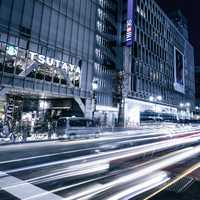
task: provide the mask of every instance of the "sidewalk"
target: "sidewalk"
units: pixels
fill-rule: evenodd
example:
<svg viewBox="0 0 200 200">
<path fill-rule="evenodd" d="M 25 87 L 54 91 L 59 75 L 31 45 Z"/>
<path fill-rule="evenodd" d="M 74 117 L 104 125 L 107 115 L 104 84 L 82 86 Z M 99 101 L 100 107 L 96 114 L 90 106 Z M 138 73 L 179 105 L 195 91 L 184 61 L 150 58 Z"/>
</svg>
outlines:
<svg viewBox="0 0 200 200">
<path fill-rule="evenodd" d="M 26 142 L 25 142 L 21 140 L 23 139 L 19 140 L 17 138 L 15 142 L 11 142 L 9 138 L 0 138 L 0 145 L 15 144 L 29 143 L 40 142 L 52 141 L 61 140 L 55 135 L 57 134 L 53 134 L 51 137 L 51 139 L 48 138 L 48 133 L 44 133 L 42 134 L 34 135 L 34 134 L 30 137 L 27 138 Z M 101 135 L 102 135 L 106 136 L 111 135 L 115 133 L 124 133 L 128 131 L 138 130 L 142 130 L 142 128 L 127 128 L 117 127 L 113 128 L 109 127 L 110 128 L 106 127 L 107 128 L 103 127 L 101 131 Z"/>
</svg>

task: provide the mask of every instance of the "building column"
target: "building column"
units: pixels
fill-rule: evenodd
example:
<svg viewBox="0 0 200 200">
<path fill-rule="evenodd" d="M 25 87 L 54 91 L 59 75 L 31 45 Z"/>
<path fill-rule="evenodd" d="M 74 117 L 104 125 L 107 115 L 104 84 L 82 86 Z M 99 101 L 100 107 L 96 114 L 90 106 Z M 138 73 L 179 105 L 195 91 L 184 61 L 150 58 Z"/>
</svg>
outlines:
<svg viewBox="0 0 200 200">
<path fill-rule="evenodd" d="M 86 118 L 88 118 L 92 119 L 92 110 L 93 112 L 92 107 L 92 100 L 93 99 L 89 98 L 87 100 L 86 98 L 85 109 L 85 113 L 84 113 Z"/>
</svg>

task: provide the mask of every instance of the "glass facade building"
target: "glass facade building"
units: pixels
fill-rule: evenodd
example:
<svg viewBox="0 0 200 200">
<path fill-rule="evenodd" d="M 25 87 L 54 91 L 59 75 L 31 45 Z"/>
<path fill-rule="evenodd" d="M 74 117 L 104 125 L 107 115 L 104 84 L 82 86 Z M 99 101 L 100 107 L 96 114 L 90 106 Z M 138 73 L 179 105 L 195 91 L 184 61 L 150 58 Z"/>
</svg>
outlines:
<svg viewBox="0 0 200 200">
<path fill-rule="evenodd" d="M 91 84 L 93 76 L 95 38 L 97 5 L 96 1 L 90 0 L 46 0 L 2 0 L 0 3 L 0 90 L 1 102 L 7 102 L 6 108 L 13 104 L 30 99 L 30 103 L 37 98 L 37 103 L 35 103 L 33 108 L 28 110 L 33 114 L 40 106 L 40 100 L 45 101 L 44 105 L 51 105 L 55 99 L 60 99 L 65 101 L 64 105 L 60 100 L 50 113 L 50 116 L 55 109 L 58 113 L 64 112 L 64 114 L 83 116 L 90 116 L 91 104 Z M 5 117 L 9 116 L 6 110 Z M 27 109 L 24 107 L 22 112 Z"/>
<path fill-rule="evenodd" d="M 181 102 L 185 103 L 188 102 L 192 107 L 194 104 L 195 93 L 194 76 L 194 55 L 193 48 L 188 41 L 186 30 L 180 32 L 180 30 L 162 10 L 156 3 L 154 0 L 134 0 L 134 11 L 133 15 L 135 16 L 134 27 L 135 28 L 134 32 L 135 38 L 132 47 L 126 47 L 127 21 L 127 7 L 131 0 L 123 0 L 122 20 L 122 29 L 121 33 L 122 37 L 123 52 L 123 63 L 126 80 L 125 87 L 127 88 L 124 96 L 129 99 L 128 112 L 130 113 L 130 106 L 135 107 L 133 112 L 144 112 L 144 106 L 134 102 L 130 103 L 130 99 L 135 99 L 140 100 L 143 102 L 149 102 L 152 104 L 147 109 L 152 110 L 155 112 L 162 112 L 177 113 Z M 155 109 L 154 104 L 163 105 L 168 106 L 165 108 L 160 108 L 159 111 Z M 125 120 L 130 121 L 132 114 L 127 114 L 127 115 Z M 159 96 L 162 97 L 160 102 L 155 98 Z"/>
<path fill-rule="evenodd" d="M 119 55 L 119 52 L 117 48 L 118 34 L 118 17 L 120 1 L 116 0 L 97 0 L 97 16 L 96 20 L 95 53 L 94 60 L 95 58 L 94 69 L 94 78 L 98 83 L 97 98 L 97 102 L 96 117 L 100 119 L 103 124 L 107 124 L 112 125 L 116 121 L 118 117 L 118 113 L 117 102 L 115 101 L 116 79 L 119 63 L 117 59 Z"/>
<path fill-rule="evenodd" d="M 195 66 L 195 78 L 196 92 L 196 106 L 199 106 L 200 108 L 200 66 Z"/>
</svg>

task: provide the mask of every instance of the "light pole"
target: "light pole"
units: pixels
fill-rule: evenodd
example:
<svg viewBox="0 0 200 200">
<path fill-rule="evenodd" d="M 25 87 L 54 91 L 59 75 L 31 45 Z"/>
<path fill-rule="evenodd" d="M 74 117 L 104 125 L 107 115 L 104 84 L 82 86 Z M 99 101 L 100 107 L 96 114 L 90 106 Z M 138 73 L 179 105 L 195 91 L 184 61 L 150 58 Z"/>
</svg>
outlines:
<svg viewBox="0 0 200 200">
<path fill-rule="evenodd" d="M 93 106 L 92 113 L 92 118 L 94 121 L 94 114 L 96 110 L 96 91 L 98 88 L 98 84 L 97 80 L 93 80 L 92 85 L 92 102 Z"/>
</svg>

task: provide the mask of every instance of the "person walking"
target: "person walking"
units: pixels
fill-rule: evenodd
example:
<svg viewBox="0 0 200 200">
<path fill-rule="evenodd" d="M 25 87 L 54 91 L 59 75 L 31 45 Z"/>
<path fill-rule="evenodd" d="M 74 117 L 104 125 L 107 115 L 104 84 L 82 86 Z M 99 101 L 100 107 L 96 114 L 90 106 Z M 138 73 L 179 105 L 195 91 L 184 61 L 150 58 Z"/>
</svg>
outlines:
<svg viewBox="0 0 200 200">
<path fill-rule="evenodd" d="M 51 122 L 48 122 L 48 140 L 51 140 L 51 137 L 53 132 L 53 128 Z"/>
<path fill-rule="evenodd" d="M 27 141 L 28 131 L 28 123 L 26 120 L 23 124 L 22 131 L 23 131 L 22 136 L 22 141 L 25 142 Z"/>
<path fill-rule="evenodd" d="M 6 121 L 5 124 L 3 126 L 3 135 L 4 137 L 8 137 L 10 132 L 9 129 L 9 127 Z"/>
</svg>

